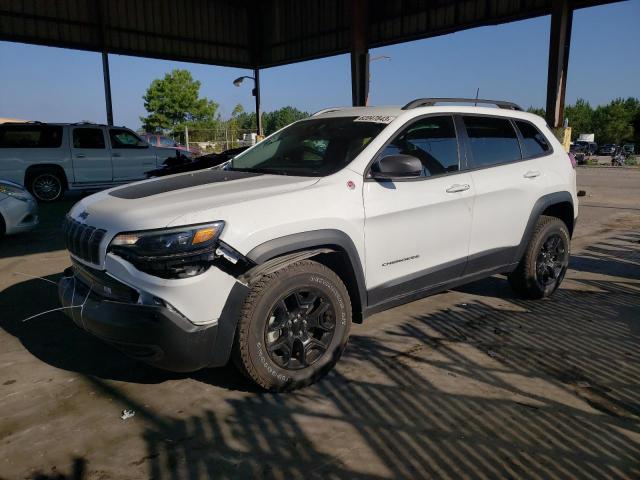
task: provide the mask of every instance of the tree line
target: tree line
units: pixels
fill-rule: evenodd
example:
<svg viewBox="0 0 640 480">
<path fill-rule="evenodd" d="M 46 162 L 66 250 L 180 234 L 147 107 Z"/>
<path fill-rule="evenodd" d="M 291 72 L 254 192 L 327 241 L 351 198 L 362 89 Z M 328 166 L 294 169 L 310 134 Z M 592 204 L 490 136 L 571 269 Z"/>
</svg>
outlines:
<svg viewBox="0 0 640 480">
<path fill-rule="evenodd" d="M 223 131 L 232 136 L 256 130 L 256 116 L 254 112 L 245 112 L 241 105 L 236 105 L 229 119 L 222 119 L 218 110 L 220 105 L 212 100 L 200 97 L 200 82 L 194 79 L 188 70 L 176 69 L 159 79 L 154 79 L 143 97 L 148 116 L 141 117 L 144 130 L 150 132 L 161 132 L 176 135 L 183 135 L 186 126 L 193 133 L 195 141 L 208 140 L 209 132 L 218 132 Z M 609 104 L 592 107 L 588 101 L 580 98 L 574 104 L 565 106 L 565 115 L 572 129 L 572 140 L 576 139 L 580 133 L 594 133 L 597 144 L 632 142 L 640 145 L 640 99 L 631 97 L 626 99 L 619 98 L 612 100 Z M 278 110 L 262 113 L 264 134 L 268 135 L 293 122 L 309 116 L 309 112 L 301 111 L 289 105 Z M 527 110 L 544 117 L 545 113 L 544 109 L 531 107 Z"/>
<path fill-rule="evenodd" d="M 256 113 L 245 112 L 240 104 L 236 105 L 230 119 L 222 119 L 219 111 L 219 104 L 212 100 L 200 97 L 201 82 L 194 79 L 188 70 L 176 69 L 159 79 L 153 80 L 143 97 L 144 105 L 149 115 L 140 117 L 144 131 L 154 133 L 159 132 L 176 136 L 184 134 L 185 128 L 189 129 L 191 139 L 195 141 L 208 140 L 212 132 L 225 132 L 233 137 L 250 130 L 256 131 Z M 287 106 L 277 110 L 263 113 L 262 118 L 264 134 L 268 135 L 293 122 L 309 116 L 308 112 L 301 111 L 291 106 Z"/>
<path fill-rule="evenodd" d="M 565 106 L 565 116 L 572 131 L 572 140 L 576 140 L 581 133 L 594 133 L 596 142 L 600 145 L 611 143 L 620 144 L 627 142 L 635 143 L 640 145 L 640 99 L 630 97 L 626 99 L 618 98 L 605 105 L 600 105 L 594 108 L 586 99 L 578 98 L 574 104 Z M 530 107 L 528 111 L 545 117 L 545 110 L 541 108 Z"/>
</svg>

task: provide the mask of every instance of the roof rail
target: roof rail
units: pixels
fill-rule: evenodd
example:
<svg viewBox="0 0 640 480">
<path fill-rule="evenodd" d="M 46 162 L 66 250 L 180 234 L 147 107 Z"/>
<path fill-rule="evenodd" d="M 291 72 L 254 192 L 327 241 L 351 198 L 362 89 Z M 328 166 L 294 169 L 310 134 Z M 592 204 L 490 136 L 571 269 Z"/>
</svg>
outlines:
<svg viewBox="0 0 640 480">
<path fill-rule="evenodd" d="M 311 117 L 314 117 L 322 114 L 340 110 L 345 107 L 332 107 L 328 108 L 322 109 L 312 114 Z"/>
<path fill-rule="evenodd" d="M 419 107 L 428 106 L 433 106 L 437 103 L 458 103 L 491 104 L 503 109 L 506 109 L 522 111 L 522 108 L 518 105 L 514 103 L 505 101 L 483 99 L 461 98 L 420 98 L 412 101 L 403 106 L 401 110 L 407 110 Z"/>
</svg>

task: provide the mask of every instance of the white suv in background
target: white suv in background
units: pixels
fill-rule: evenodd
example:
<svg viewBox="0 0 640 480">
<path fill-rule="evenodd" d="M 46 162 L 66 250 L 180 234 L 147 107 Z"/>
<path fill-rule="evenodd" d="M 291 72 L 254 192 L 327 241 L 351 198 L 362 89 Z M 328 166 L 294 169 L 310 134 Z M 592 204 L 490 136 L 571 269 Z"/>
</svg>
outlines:
<svg viewBox="0 0 640 480">
<path fill-rule="evenodd" d="M 158 168 L 168 159 L 182 155 L 177 149 L 152 147 L 128 128 L 85 123 L 69 124 L 45 124 L 38 122 L 0 124 L 0 178 L 22 184 L 40 201 L 53 201 L 59 199 L 66 190 L 97 190 L 146 178 L 145 172 Z"/>
<path fill-rule="evenodd" d="M 524 112 L 510 102 L 467 100 L 474 103 L 494 103 L 498 108 L 435 105 L 442 102 L 465 103 L 466 99 L 418 99 L 400 107 L 331 108 L 284 128 L 217 169 L 154 179 L 98 193 L 77 203 L 66 218 L 65 235 L 73 263 L 58 286 L 61 301 L 74 323 L 137 358 L 168 370 L 187 371 L 225 364 L 231 356 L 240 370 L 263 388 L 276 391 L 298 388 L 319 379 L 336 363 L 347 343 L 351 322 L 360 322 L 373 313 L 497 273 L 506 273 L 515 291 L 530 299 L 551 295 L 561 283 L 569 261 L 570 240 L 577 216 L 575 165 L 540 117 Z"/>
</svg>

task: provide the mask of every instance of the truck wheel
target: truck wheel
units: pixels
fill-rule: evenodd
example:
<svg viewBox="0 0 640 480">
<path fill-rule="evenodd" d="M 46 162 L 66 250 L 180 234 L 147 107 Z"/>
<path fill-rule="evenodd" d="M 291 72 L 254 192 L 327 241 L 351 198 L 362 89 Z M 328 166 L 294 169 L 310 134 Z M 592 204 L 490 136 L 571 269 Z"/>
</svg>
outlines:
<svg viewBox="0 0 640 480">
<path fill-rule="evenodd" d="M 310 260 L 302 260 L 261 278 L 253 285 L 242 309 L 234 342 L 233 361 L 246 376 L 263 388 L 272 391 L 292 390 L 311 384 L 326 375 L 339 359 L 347 343 L 352 315 L 350 299 L 345 285 L 333 271 L 318 263 Z"/>
<path fill-rule="evenodd" d="M 63 186 L 63 182 L 58 173 L 46 170 L 41 170 L 33 173 L 30 177 L 28 184 L 28 189 L 38 201 L 45 202 L 52 202 L 58 200 L 62 195 L 64 189 Z"/>
<path fill-rule="evenodd" d="M 542 216 L 537 221 L 532 237 L 520 262 L 516 268 L 508 277 L 509 283 L 516 292 L 529 299 L 537 299 L 549 296 L 558 288 L 564 277 L 568 266 L 570 254 L 570 237 L 566 224 L 556 217 Z"/>
</svg>

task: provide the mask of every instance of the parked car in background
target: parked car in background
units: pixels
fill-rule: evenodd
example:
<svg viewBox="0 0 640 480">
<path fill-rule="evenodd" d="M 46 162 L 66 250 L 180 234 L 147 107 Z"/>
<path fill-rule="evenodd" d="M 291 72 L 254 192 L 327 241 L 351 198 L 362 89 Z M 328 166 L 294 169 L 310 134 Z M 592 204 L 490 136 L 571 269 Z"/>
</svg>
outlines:
<svg viewBox="0 0 640 480">
<path fill-rule="evenodd" d="M 598 149 L 598 145 L 594 142 L 590 142 L 578 140 L 572 144 L 569 150 L 576 153 L 583 153 L 588 156 L 591 155 L 595 155 Z"/>
<path fill-rule="evenodd" d="M 24 187 L 17 183 L 6 180 L 0 180 L 0 238 L 5 234 L 14 234 L 28 231 L 36 227 L 38 223 L 38 207 L 35 199 Z"/>
<path fill-rule="evenodd" d="M 625 155 L 633 155 L 635 152 L 635 144 L 629 143 L 622 145 L 622 150 Z"/>
<path fill-rule="evenodd" d="M 145 133 L 140 136 L 148 143 L 153 146 L 167 148 L 173 148 L 178 150 L 188 156 L 196 156 L 201 153 L 199 148 L 192 146 L 188 148 L 184 145 L 177 142 L 171 138 L 163 135 L 147 133 Z"/>
<path fill-rule="evenodd" d="M 238 147 L 240 148 L 229 149 L 218 154 L 214 153 L 199 157 L 191 162 L 185 162 L 179 163 L 169 162 L 161 168 L 152 170 L 146 173 L 147 178 L 160 177 L 173 174 L 180 173 L 190 172 L 218 166 L 231 159 L 245 150 L 250 147 Z"/>
<path fill-rule="evenodd" d="M 601 155 L 612 155 L 615 153 L 617 146 L 614 144 L 605 144 L 598 149 L 598 154 Z"/>
<path fill-rule="evenodd" d="M 145 172 L 161 165 L 168 159 L 179 156 L 175 148 L 163 148 L 151 146 L 128 128 L 85 123 L 67 124 L 48 124 L 37 122 L 25 123 L 5 123 L 0 125 L 0 178 L 4 178 L 25 186 L 40 201 L 53 201 L 59 199 L 66 190 L 97 190 L 145 178 Z"/>
</svg>

